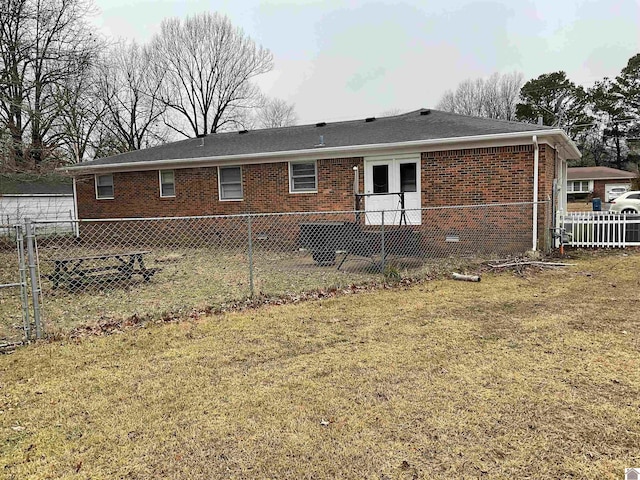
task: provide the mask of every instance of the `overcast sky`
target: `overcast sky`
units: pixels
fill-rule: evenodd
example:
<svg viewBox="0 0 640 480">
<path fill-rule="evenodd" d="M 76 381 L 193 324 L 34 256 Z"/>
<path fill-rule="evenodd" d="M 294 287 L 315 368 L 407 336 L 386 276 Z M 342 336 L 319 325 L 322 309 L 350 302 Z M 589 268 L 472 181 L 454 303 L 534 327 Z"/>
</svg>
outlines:
<svg viewBox="0 0 640 480">
<path fill-rule="evenodd" d="M 564 69 L 574 82 L 588 87 L 604 76 L 615 77 L 633 55 L 640 52 L 640 0 L 491 0 L 485 1 L 451 0 L 430 1 L 256 0 L 215 1 L 193 0 L 96 0 L 99 10 L 93 21 L 106 36 L 146 42 L 158 29 L 162 19 L 208 11 L 218 11 L 225 14 L 257 42 L 271 50 L 275 61 L 274 70 L 259 80 L 264 93 L 294 103 L 301 123 L 347 119 L 378 115 L 389 110 L 407 111 L 423 107 L 435 107 L 443 93 L 467 78 L 487 77 L 494 72 L 522 71 L 527 79 L 550 72 Z"/>
</svg>

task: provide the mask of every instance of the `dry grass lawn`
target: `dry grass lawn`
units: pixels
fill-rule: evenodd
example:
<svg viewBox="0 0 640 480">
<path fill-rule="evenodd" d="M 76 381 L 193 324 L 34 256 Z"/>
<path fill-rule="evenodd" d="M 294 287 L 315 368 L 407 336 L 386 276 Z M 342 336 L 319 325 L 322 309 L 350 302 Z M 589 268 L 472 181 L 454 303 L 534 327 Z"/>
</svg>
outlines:
<svg viewBox="0 0 640 480">
<path fill-rule="evenodd" d="M 129 282 L 112 284 L 98 282 L 70 291 L 64 287 L 54 289 L 47 275 L 53 273 L 52 257 L 61 256 L 57 249 L 40 248 L 40 271 L 42 275 L 42 314 L 47 334 L 56 337 L 64 334 L 77 327 L 94 324 L 98 321 L 118 321 L 135 316 L 139 318 L 155 320 L 168 317 L 188 318 L 192 311 L 203 311 L 248 298 L 250 294 L 249 267 L 246 252 L 215 249 L 155 249 L 145 256 L 146 266 L 162 268 L 146 283 L 138 274 Z M 381 281 L 382 276 L 372 259 L 352 256 L 339 271 L 335 265 L 319 267 L 308 253 L 257 251 L 254 257 L 254 292 L 266 296 L 293 295 L 318 289 L 343 288 L 353 284 L 360 285 Z M 0 341 L 20 341 L 23 336 L 23 323 L 19 289 L 0 290 Z M 444 268 L 450 268 L 457 263 L 479 263 L 478 259 L 439 259 L 412 263 L 407 259 L 393 260 L 392 264 L 397 265 L 399 274 L 420 278 L 430 276 Z M 17 282 L 17 263 L 11 252 L 0 253 L 0 282 Z M 80 257 L 98 254 L 99 250 L 76 250 L 69 256 Z M 107 263 L 99 262 L 88 266 L 103 266 Z"/>
<path fill-rule="evenodd" d="M 477 478 L 622 478 L 625 467 L 640 465 L 640 255 L 617 252 L 604 255 L 580 255 L 576 267 L 521 277 L 510 273 L 486 274 L 480 284 L 439 280 L 412 287 L 238 313 L 191 322 L 142 328 L 111 336 L 36 345 L 0 357 L 0 477 L 9 479 L 296 478 Z"/>
</svg>

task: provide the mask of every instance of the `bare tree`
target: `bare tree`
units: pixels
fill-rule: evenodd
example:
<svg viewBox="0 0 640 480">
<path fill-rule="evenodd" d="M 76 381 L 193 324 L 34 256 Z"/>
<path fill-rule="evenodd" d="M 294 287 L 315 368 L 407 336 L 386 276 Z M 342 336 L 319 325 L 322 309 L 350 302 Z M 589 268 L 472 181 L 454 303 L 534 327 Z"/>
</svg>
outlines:
<svg viewBox="0 0 640 480">
<path fill-rule="evenodd" d="M 401 114 L 404 112 L 399 108 L 395 107 L 384 111 L 380 114 L 381 117 L 385 117 L 396 116 Z"/>
<path fill-rule="evenodd" d="M 483 79 L 472 80 L 468 79 L 459 84 L 455 91 L 447 91 L 443 96 L 437 108 L 455 113 L 476 116 L 483 116 L 484 110 L 485 84 Z"/>
<path fill-rule="evenodd" d="M 264 105 L 258 108 L 256 117 L 258 126 L 262 128 L 275 128 L 296 125 L 297 121 L 297 116 L 294 105 L 280 99 L 270 99 L 265 101 Z"/>
<path fill-rule="evenodd" d="M 106 54 L 99 71 L 98 94 L 104 105 L 104 111 L 101 117 L 101 124 L 105 131 L 103 137 L 109 139 L 110 153 L 119 153 L 153 146 L 166 140 L 167 134 L 163 119 L 167 109 L 166 105 L 160 98 L 160 89 L 164 77 L 162 71 L 158 71 L 158 65 L 154 62 L 149 48 L 140 46 L 134 42 L 129 44 L 119 43 Z"/>
<path fill-rule="evenodd" d="M 27 116 L 25 111 L 27 103 L 28 87 L 26 80 L 31 40 L 28 36 L 28 17 L 32 14 L 26 0 L 0 0 L 0 55 L 0 117 L 2 129 L 8 132 L 9 137 L 5 167 L 7 162 L 12 163 L 11 167 L 22 160 L 23 148 L 23 141 L 27 120 Z"/>
<path fill-rule="evenodd" d="M 516 106 L 520 97 L 520 92 L 524 82 L 524 75 L 520 72 L 511 72 L 513 73 L 501 75 L 499 82 L 499 101 L 501 108 L 501 116 L 496 118 L 513 121 L 516 120 Z"/>
<path fill-rule="evenodd" d="M 523 75 L 517 71 L 509 74 L 503 74 L 495 73 L 486 79 L 466 80 L 459 84 L 455 91 L 450 90 L 445 93 L 438 104 L 437 108 L 447 111 L 467 115 L 508 120 L 515 120 L 515 110 L 519 95 L 520 89 L 524 81 Z"/>
<path fill-rule="evenodd" d="M 74 67 L 95 57 L 98 45 L 83 19 L 92 12 L 88 0 L 0 0 L 0 120 L 12 137 L 12 154 L 18 162 L 32 161 L 37 166 L 58 148 L 56 125 L 60 112 L 60 103 L 54 94 L 67 79 L 75 74 Z"/>
<path fill-rule="evenodd" d="M 53 86 L 53 94 L 59 112 L 53 130 L 57 133 L 49 138 L 53 141 L 64 151 L 67 162 L 76 163 L 87 160 L 88 155 L 95 150 L 95 133 L 106 111 L 105 105 L 98 93 L 98 70 L 92 63 L 84 61 L 74 68 L 74 74 Z"/>
<path fill-rule="evenodd" d="M 166 123 L 174 131 L 187 137 L 215 132 L 238 124 L 244 110 L 258 106 L 259 90 L 251 81 L 257 76 L 272 70 L 272 56 L 269 51 L 259 46 L 240 29 L 232 26 L 228 18 L 217 13 L 203 13 L 183 20 L 175 18 L 163 21 L 160 32 L 153 38 L 152 45 L 157 71 L 163 72 L 161 98 L 172 114 L 167 116 Z"/>
</svg>

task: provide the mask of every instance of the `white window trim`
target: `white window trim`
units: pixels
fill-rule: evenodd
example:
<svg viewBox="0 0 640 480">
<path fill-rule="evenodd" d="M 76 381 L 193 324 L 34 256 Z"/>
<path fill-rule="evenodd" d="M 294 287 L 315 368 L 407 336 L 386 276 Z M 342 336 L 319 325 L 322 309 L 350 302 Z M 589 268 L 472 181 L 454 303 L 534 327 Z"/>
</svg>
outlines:
<svg viewBox="0 0 640 480">
<path fill-rule="evenodd" d="M 101 174 L 94 174 L 95 196 L 97 200 L 103 200 L 114 199 L 115 191 L 115 183 L 114 178 L 112 173 L 105 173 Z M 108 196 L 100 197 L 98 193 L 98 182 L 97 180 L 99 176 L 108 176 L 106 175 L 111 175 L 112 179 L 112 188 L 113 194 L 112 196 Z"/>
<path fill-rule="evenodd" d="M 317 160 L 313 160 L 311 161 L 292 161 L 288 162 L 289 189 L 289 194 L 313 194 L 318 193 L 318 186 L 319 182 L 318 175 Z M 300 190 L 294 191 L 293 187 L 292 164 L 308 164 L 313 162 L 314 166 L 315 184 L 316 188 L 312 190 Z"/>
<path fill-rule="evenodd" d="M 220 202 L 240 202 L 244 201 L 243 169 L 241 165 L 226 165 L 217 167 L 218 187 L 218 196 Z M 232 199 L 223 199 L 222 196 L 221 178 L 221 174 L 220 170 L 226 168 L 240 168 L 240 184 L 241 188 L 242 198 Z"/>
<path fill-rule="evenodd" d="M 589 193 L 593 192 L 594 187 L 593 180 L 568 180 L 567 183 L 567 193 L 572 194 L 576 194 L 574 193 L 580 194 Z M 582 185 L 582 182 L 588 182 L 587 190 L 573 190 L 573 187 L 575 182 L 580 182 Z"/>
<path fill-rule="evenodd" d="M 176 196 L 176 191 L 175 170 L 173 169 L 166 169 L 162 170 L 158 170 L 159 187 L 160 197 L 161 198 L 175 198 Z M 172 171 L 173 173 L 173 178 L 174 194 L 172 195 L 163 195 L 162 182 L 162 172 L 166 172 L 168 171 Z"/>
</svg>

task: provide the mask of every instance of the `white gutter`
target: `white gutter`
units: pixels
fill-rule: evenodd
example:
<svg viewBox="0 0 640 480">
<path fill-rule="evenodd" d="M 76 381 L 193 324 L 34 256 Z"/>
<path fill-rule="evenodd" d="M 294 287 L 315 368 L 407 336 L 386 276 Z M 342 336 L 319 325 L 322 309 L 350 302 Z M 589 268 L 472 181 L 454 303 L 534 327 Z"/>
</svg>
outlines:
<svg viewBox="0 0 640 480">
<path fill-rule="evenodd" d="M 539 163 L 539 148 L 537 135 L 533 135 L 532 140 L 534 147 L 534 167 L 533 190 L 533 216 L 532 220 L 533 224 L 532 232 L 532 250 L 537 252 L 538 220 L 537 222 L 538 212 L 538 208 L 537 201 L 538 203 Z"/>
<path fill-rule="evenodd" d="M 292 158 L 299 159 L 318 159 L 345 156 L 363 156 L 372 152 L 378 152 L 382 153 L 390 151 L 400 153 L 399 150 L 406 150 L 418 152 L 425 151 L 433 151 L 441 147 L 458 144 L 467 144 L 459 148 L 469 148 L 480 147 L 502 141 L 506 145 L 514 144 L 509 142 L 519 138 L 525 141 L 532 135 L 555 137 L 560 136 L 574 154 L 575 158 L 579 158 L 580 154 L 576 146 L 560 128 L 541 131 L 516 132 L 487 135 L 480 135 L 400 142 L 381 144 L 353 145 L 337 147 L 322 147 L 299 150 L 202 157 L 168 159 L 133 162 L 112 163 L 95 165 L 80 165 L 64 167 L 57 169 L 70 173 L 76 173 L 103 171 L 135 171 L 150 170 L 162 168 L 190 168 L 194 166 L 202 167 L 228 164 L 282 162 Z"/>
</svg>

